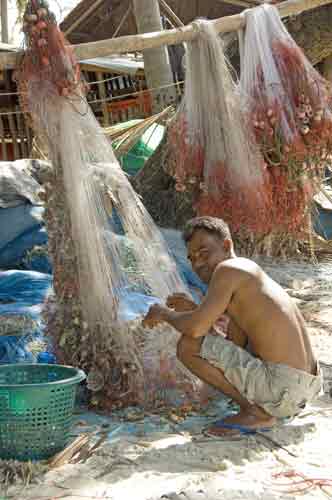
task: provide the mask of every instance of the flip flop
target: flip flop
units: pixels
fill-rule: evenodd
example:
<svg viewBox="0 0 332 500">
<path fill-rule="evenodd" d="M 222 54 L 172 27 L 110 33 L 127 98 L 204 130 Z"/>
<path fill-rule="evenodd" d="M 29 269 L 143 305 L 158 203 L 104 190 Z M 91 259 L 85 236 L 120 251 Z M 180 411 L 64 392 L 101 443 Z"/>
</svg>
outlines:
<svg viewBox="0 0 332 500">
<path fill-rule="evenodd" d="M 215 422 L 211 427 L 216 427 L 221 429 L 234 430 L 239 431 L 239 435 L 254 435 L 260 432 L 266 432 L 271 431 L 271 428 L 262 427 L 255 429 L 250 428 L 243 425 L 227 423 L 222 419 Z M 209 432 L 209 429 L 204 430 L 204 435 L 211 437 L 222 437 Z M 238 436 L 238 434 L 225 434 L 225 436 L 232 437 Z"/>
</svg>

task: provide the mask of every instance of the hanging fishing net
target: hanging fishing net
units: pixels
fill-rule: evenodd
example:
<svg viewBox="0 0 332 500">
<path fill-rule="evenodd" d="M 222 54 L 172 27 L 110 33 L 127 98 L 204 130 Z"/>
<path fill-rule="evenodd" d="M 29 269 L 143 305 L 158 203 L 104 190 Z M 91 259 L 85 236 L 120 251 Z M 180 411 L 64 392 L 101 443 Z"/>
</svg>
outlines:
<svg viewBox="0 0 332 500">
<path fill-rule="evenodd" d="M 242 62 L 240 88 L 243 98 L 243 107 L 246 111 L 248 130 L 252 131 L 266 163 L 272 195 L 269 211 L 268 227 L 273 231 L 299 235 L 306 226 L 304 222 L 313 196 L 319 188 L 321 177 L 331 154 L 332 140 L 331 85 L 313 67 L 287 31 L 281 20 L 277 8 L 270 5 L 263 5 L 245 12 L 246 23 Z"/>
<path fill-rule="evenodd" d="M 88 387 L 94 394 L 94 400 L 105 407 L 115 400 L 153 404 L 171 394 L 176 398 L 192 397 L 198 387 L 197 381 L 176 360 L 176 345 L 179 335 L 168 326 L 162 325 L 153 331 L 143 330 L 140 317 L 157 298 L 164 303 L 167 296 L 175 292 L 188 292 L 178 273 L 164 240 L 118 164 L 109 142 L 95 118 L 84 96 L 84 84 L 80 78 L 79 68 L 72 53 L 47 6 L 42 0 L 32 0 L 28 5 L 24 18 L 24 29 L 27 48 L 18 76 L 23 108 L 30 114 L 35 132 L 46 139 L 53 166 L 46 183 L 46 214 L 54 273 L 54 285 L 57 298 L 57 306 L 50 300 L 48 325 L 52 325 L 57 354 L 62 360 L 76 363 L 88 371 Z"/>
<path fill-rule="evenodd" d="M 270 194 L 265 178 L 265 165 L 262 157 L 254 145 L 254 138 L 248 134 L 241 109 L 240 96 L 237 91 L 231 72 L 224 53 L 223 43 L 211 22 L 199 20 L 193 24 L 199 34 L 195 40 L 187 44 L 186 61 L 186 75 L 184 97 L 176 117 L 169 129 L 169 142 L 172 153 L 171 172 L 176 181 L 176 190 L 192 192 L 196 211 L 200 215 L 211 215 L 221 217 L 229 223 L 233 233 L 250 230 L 258 231 L 264 227 L 264 221 Z"/>
</svg>

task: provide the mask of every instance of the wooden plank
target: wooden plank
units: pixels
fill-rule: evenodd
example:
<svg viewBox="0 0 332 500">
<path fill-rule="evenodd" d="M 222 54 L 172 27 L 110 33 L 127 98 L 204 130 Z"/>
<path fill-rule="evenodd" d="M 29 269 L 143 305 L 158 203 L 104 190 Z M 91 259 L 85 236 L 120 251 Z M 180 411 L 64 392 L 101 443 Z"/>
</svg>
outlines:
<svg viewBox="0 0 332 500">
<path fill-rule="evenodd" d="M 99 98 L 102 99 L 101 105 L 103 114 L 103 124 L 105 127 L 109 126 L 109 114 L 106 99 L 107 95 L 106 94 L 105 82 L 102 80 L 105 80 L 104 75 L 104 74 L 100 72 L 96 72 L 96 76 L 98 83 L 99 94 Z"/>
<path fill-rule="evenodd" d="M 26 138 L 25 135 L 23 116 L 22 114 L 17 114 L 16 116 L 17 122 L 18 136 L 19 142 L 18 140 L 18 145 L 20 152 L 20 158 L 27 158 Z M 16 111 L 20 111 L 19 107 L 16 107 Z"/>
<path fill-rule="evenodd" d="M 3 118 L 4 117 L 0 116 L 0 136 L 1 144 L 2 156 L 2 160 L 5 161 L 8 159 L 7 155 L 7 151 L 5 139 L 5 129 L 4 125 Z"/>
<path fill-rule="evenodd" d="M 97 57 L 102 57 L 129 52 L 135 52 L 164 45 L 170 45 L 190 41 L 196 38 L 199 34 L 191 24 L 182 28 L 143 34 L 126 36 L 94 42 L 73 45 L 74 52 L 77 58 L 81 60 Z M 282 18 L 296 15 L 309 10 L 331 4 L 332 0 L 288 0 L 276 5 Z M 245 26 L 245 17 L 238 14 L 236 15 L 228 16 L 211 21 L 215 25 L 216 29 L 219 33 L 227 33 L 241 29 Z M 0 69 L 5 68 L 15 68 L 23 52 L 10 53 L 6 53 L 0 53 Z"/>
<path fill-rule="evenodd" d="M 14 160 L 20 159 L 21 158 L 20 154 L 20 150 L 19 148 L 17 138 L 18 140 L 18 134 L 15 117 L 17 115 L 9 114 L 8 116 L 9 128 L 10 134 L 12 139 L 14 156 Z"/>
<path fill-rule="evenodd" d="M 32 150 L 33 139 L 32 132 L 32 131 L 29 126 L 25 116 L 24 117 L 24 121 L 26 133 L 27 138 L 28 156 L 29 158 Z"/>
</svg>

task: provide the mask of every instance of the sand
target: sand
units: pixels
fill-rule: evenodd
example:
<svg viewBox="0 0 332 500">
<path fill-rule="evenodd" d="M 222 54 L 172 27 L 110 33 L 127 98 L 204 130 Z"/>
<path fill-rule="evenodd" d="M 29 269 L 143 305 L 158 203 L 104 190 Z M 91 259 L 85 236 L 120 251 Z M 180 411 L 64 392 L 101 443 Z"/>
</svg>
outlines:
<svg viewBox="0 0 332 500">
<path fill-rule="evenodd" d="M 51 500 L 62 498 L 69 500 L 153 500 L 171 492 L 207 490 L 214 491 L 214 498 L 226 500 L 244 499 L 251 500 L 294 499 L 299 497 L 286 475 L 293 471 L 311 478 L 329 478 L 331 487 L 323 489 L 316 485 L 309 491 L 302 494 L 303 499 L 321 499 L 332 498 L 332 400 L 326 393 L 312 403 L 300 416 L 287 424 L 276 427 L 267 435 L 284 447 L 296 457 L 273 445 L 261 436 L 244 436 L 238 439 L 208 439 L 200 433 L 201 424 L 191 426 L 190 431 L 184 431 L 175 423 L 167 430 L 115 435 L 95 452 L 91 458 L 84 463 L 64 466 L 48 473 L 40 479 L 42 484 L 31 485 L 27 488 L 12 487 L 5 498 L 19 500 Z M 280 265 L 264 262 L 264 267 L 295 297 L 307 319 L 312 341 L 319 359 L 332 363 L 332 299 L 331 290 L 332 265 L 311 266 L 294 264 Z M 303 488 L 307 483 L 301 482 L 296 488 Z M 298 482 L 302 479 L 292 478 Z"/>
</svg>

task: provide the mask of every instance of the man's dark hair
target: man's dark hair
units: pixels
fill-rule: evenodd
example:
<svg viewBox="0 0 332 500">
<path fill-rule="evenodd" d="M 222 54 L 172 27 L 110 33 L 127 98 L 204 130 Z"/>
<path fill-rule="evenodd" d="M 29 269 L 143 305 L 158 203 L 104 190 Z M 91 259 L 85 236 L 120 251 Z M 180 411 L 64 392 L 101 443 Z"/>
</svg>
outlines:
<svg viewBox="0 0 332 500">
<path fill-rule="evenodd" d="M 186 243 L 192 238 L 195 231 L 202 229 L 215 235 L 219 237 L 223 240 L 228 239 L 232 240 L 229 226 L 222 219 L 208 216 L 204 216 L 198 217 L 192 219 L 187 222 L 183 235 L 184 239 Z"/>
</svg>

